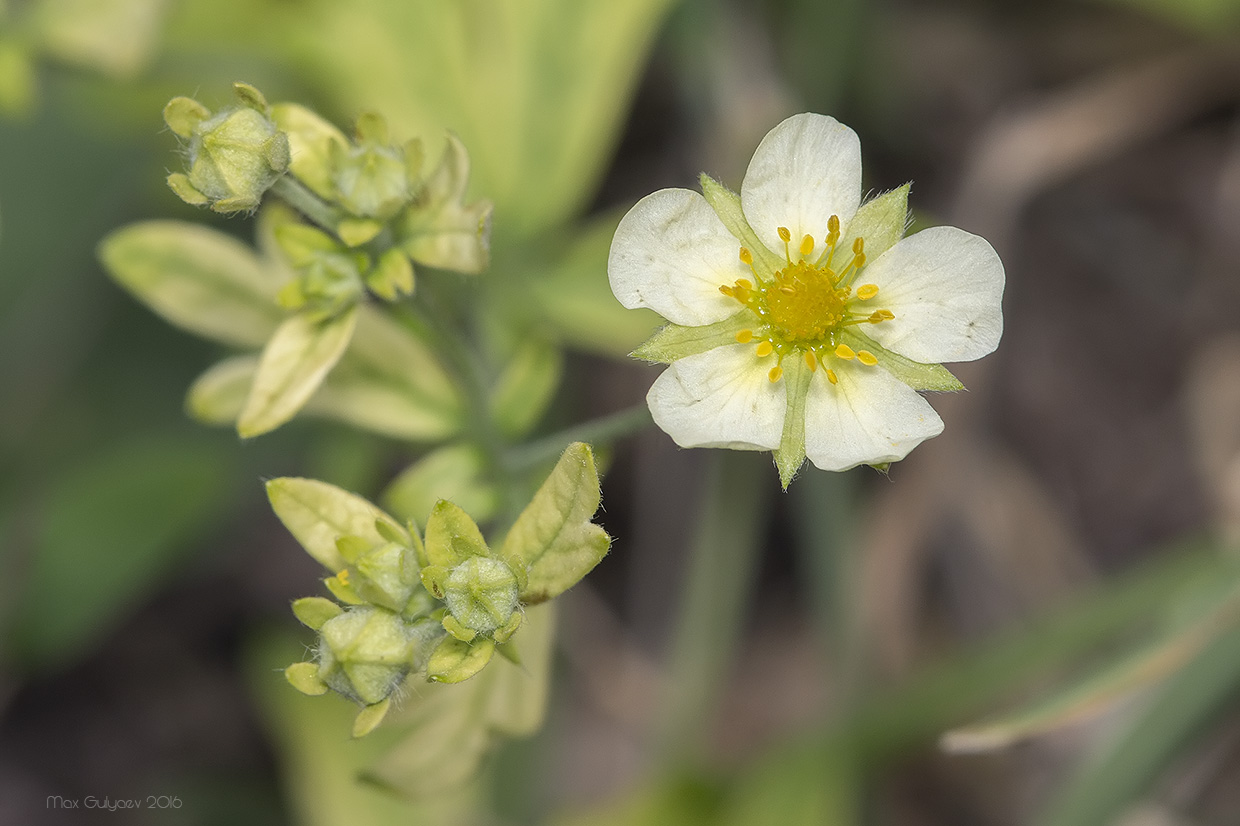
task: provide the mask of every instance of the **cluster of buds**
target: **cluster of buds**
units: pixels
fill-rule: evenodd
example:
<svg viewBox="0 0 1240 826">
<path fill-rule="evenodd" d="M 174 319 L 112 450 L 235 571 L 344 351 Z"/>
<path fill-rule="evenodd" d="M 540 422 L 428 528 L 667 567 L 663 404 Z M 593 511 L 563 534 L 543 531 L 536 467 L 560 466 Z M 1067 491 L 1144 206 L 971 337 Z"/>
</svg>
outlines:
<svg viewBox="0 0 1240 826">
<path fill-rule="evenodd" d="M 284 226 L 276 238 L 298 277 L 279 296 L 284 308 L 329 318 L 354 305 L 368 292 L 391 302 L 414 291 L 416 264 L 471 274 L 483 271 L 489 263 L 490 202 L 465 202 L 470 163 L 463 145 L 450 134 L 438 166 L 426 173 L 422 141 L 393 142 L 386 121 L 377 114 L 363 114 L 357 121 L 352 139 L 309 109 L 293 103 L 268 104 L 258 89 L 240 82 L 234 86 L 239 104 L 213 115 L 203 104 L 184 96 L 173 99 L 163 113 L 170 130 L 187 141 L 188 171 L 169 175 L 168 185 L 185 201 L 221 212 L 253 211 L 270 189 L 318 227 L 302 224 Z"/>
<path fill-rule="evenodd" d="M 497 550 L 488 545 L 476 523 L 460 507 L 441 499 L 429 513 L 424 540 L 413 523 L 404 527 L 365 500 L 327 484 L 303 479 L 276 479 L 269 483 L 269 495 L 277 514 L 313 555 L 334 571 L 324 584 L 338 602 L 322 597 L 306 597 L 292 604 L 296 617 L 319 634 L 314 659 L 288 666 L 285 677 L 299 691 L 316 696 L 331 690 L 364 706 L 354 725 L 354 736 L 362 736 L 379 724 L 407 678 L 415 674 L 433 682 L 456 683 L 470 678 L 486 667 L 496 652 L 515 662 L 520 661 L 512 639 L 523 621 L 523 606 L 554 597 L 582 578 L 606 553 L 611 540 L 589 520 L 599 504 L 598 481 L 589 447 L 579 443 L 571 445 Z M 334 536 L 330 548 L 324 544 L 341 523 L 354 527 L 354 532 Z M 330 521 L 313 515 L 331 513 Z"/>
</svg>

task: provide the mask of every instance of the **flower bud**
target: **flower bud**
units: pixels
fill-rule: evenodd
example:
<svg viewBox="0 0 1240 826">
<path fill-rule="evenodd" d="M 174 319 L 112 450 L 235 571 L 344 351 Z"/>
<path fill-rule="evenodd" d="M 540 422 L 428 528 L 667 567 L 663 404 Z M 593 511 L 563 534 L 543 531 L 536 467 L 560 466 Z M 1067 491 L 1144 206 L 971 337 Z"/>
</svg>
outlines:
<svg viewBox="0 0 1240 826">
<path fill-rule="evenodd" d="M 411 671 L 422 666 L 432 650 L 431 639 L 437 644 L 439 632 L 432 620 L 406 622 L 395 612 L 376 606 L 362 605 L 345 609 L 340 615 L 326 621 L 320 628 L 317 677 L 323 684 L 346 697 L 367 705 L 378 703 L 391 695 Z"/>
<path fill-rule="evenodd" d="M 334 183 L 340 205 L 356 216 L 386 220 L 392 217 L 414 197 L 410 176 L 411 165 L 421 166 L 420 152 L 408 152 L 406 147 L 389 145 L 386 123 L 377 115 L 369 114 L 358 119 L 356 145 L 345 148 L 333 144 Z"/>
<path fill-rule="evenodd" d="M 288 168 L 290 160 L 289 141 L 268 116 L 266 102 L 257 90 L 245 84 L 235 84 L 239 105 L 225 109 L 213 115 L 197 101 L 182 97 L 174 98 L 164 109 L 165 121 L 173 132 L 188 140 L 187 148 L 188 168 L 186 172 L 169 175 L 168 184 L 183 200 L 196 205 L 209 205 L 215 211 L 223 213 L 252 210 L 257 207 L 263 195 Z"/>
<path fill-rule="evenodd" d="M 518 607 L 518 580 L 509 566 L 500 560 L 479 556 L 473 556 L 451 569 L 442 582 L 444 598 L 451 615 L 471 638 L 474 634 L 490 635 L 510 623 Z M 445 623 L 445 627 L 458 638 L 462 636 Z"/>
<path fill-rule="evenodd" d="M 337 540 L 337 547 L 349 564 L 342 573 L 356 596 L 362 601 L 387 608 L 410 618 L 427 614 L 434 608 L 434 603 L 421 584 L 416 556 L 412 548 L 393 541 L 373 547 L 365 540 L 354 536 L 347 536 Z"/>
</svg>

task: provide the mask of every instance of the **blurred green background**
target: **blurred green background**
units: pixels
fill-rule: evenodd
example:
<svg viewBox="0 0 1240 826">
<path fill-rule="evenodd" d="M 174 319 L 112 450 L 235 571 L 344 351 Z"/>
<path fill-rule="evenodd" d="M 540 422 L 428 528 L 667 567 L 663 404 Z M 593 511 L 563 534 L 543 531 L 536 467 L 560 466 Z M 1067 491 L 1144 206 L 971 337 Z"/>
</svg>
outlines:
<svg viewBox="0 0 1240 826">
<path fill-rule="evenodd" d="M 79 822 L 46 798 L 178 796 L 182 807 L 107 815 L 121 823 L 786 824 L 1236 826 L 1240 811 L 1240 324 L 1240 4 L 1223 0 L 1058 0 L 1037 4 L 984 0 L 622 0 L 9 0 L 0 3 L 0 606 L 0 824 Z M 472 295 L 506 325 L 568 349 L 563 383 L 540 432 L 639 403 L 655 373 L 623 358 L 652 328 L 654 317 L 620 310 L 606 289 L 606 251 L 616 219 L 635 199 L 664 186 L 692 186 L 703 169 L 736 188 L 756 142 L 786 114 L 831 113 L 861 134 L 867 191 L 909 182 L 919 223 L 951 223 L 988 237 L 1007 264 L 1006 335 L 996 355 L 957 370 L 970 392 L 933 400 L 948 429 L 884 477 L 864 469 L 835 477 L 808 469 L 783 496 L 766 456 L 680 451 L 654 430 L 616 444 L 604 482 L 602 522 L 617 539 L 612 553 L 561 610 L 548 724 L 534 738 L 501 739 L 480 780 L 447 811 L 432 800 L 410 805 L 353 780 L 380 746 L 347 742 L 349 705 L 297 696 L 277 673 L 307 643 L 287 604 L 318 589 L 317 570 L 268 512 L 260 482 L 278 475 L 311 475 L 373 497 L 425 449 L 304 418 L 252 442 L 189 422 L 181 408 L 188 383 L 222 353 L 160 320 L 107 279 L 94 258 L 99 238 L 130 221 L 163 216 L 205 223 L 251 241 L 254 223 L 187 208 L 162 183 L 181 161 L 158 113 L 178 93 L 219 105 L 236 79 L 258 84 L 271 100 L 299 100 L 344 126 L 365 109 L 384 112 L 398 135 L 460 133 L 474 160 L 473 193 L 495 200 L 492 282 Z"/>
</svg>

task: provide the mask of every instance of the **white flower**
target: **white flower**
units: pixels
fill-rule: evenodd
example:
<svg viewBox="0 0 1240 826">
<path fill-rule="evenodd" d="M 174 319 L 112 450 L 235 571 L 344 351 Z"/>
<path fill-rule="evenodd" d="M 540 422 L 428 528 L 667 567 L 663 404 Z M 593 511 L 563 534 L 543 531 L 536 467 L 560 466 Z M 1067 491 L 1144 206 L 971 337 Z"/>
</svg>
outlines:
<svg viewBox="0 0 1240 826">
<path fill-rule="evenodd" d="M 774 451 L 785 487 L 806 457 L 822 470 L 843 470 L 862 464 L 881 465 L 902 459 L 919 443 L 942 432 L 943 422 L 917 390 L 950 390 L 962 387 L 938 362 L 972 361 L 993 351 L 1001 338 L 1004 267 L 986 240 L 953 227 L 935 227 L 904 238 L 908 186 L 861 205 L 860 141 L 852 130 L 826 115 L 802 114 L 787 119 L 763 138 L 750 163 L 738 197 L 703 175 L 703 193 L 669 188 L 646 196 L 619 222 L 607 265 L 612 290 L 625 307 L 649 307 L 671 322 L 634 355 L 672 365 L 657 379 L 646 397 L 656 423 L 681 446 Z"/>
</svg>

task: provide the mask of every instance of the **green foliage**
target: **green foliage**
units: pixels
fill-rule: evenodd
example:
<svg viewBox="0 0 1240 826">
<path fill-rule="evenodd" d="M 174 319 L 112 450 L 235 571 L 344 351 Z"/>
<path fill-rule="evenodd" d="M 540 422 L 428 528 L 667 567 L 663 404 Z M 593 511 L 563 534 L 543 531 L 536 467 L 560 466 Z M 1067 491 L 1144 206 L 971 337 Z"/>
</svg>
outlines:
<svg viewBox="0 0 1240 826">
<path fill-rule="evenodd" d="M 673 361 L 713 349 L 720 346 L 737 343 L 735 336 L 742 330 L 753 326 L 753 315 L 745 309 L 724 320 L 703 326 L 689 327 L 669 323 L 657 331 L 652 337 L 631 353 L 632 357 L 654 363 L 669 364 Z"/>
<path fill-rule="evenodd" d="M 446 499 L 459 504 L 462 509 L 471 514 L 479 521 L 486 521 L 496 513 L 499 501 L 496 486 L 485 479 L 484 457 L 480 449 L 468 444 L 455 444 L 439 448 L 427 454 L 404 470 L 385 490 L 382 501 L 386 508 L 405 519 L 412 520 L 425 519 L 439 499 Z"/>
<path fill-rule="evenodd" d="M 844 228 L 835 248 L 849 251 L 858 237 L 864 238 L 864 249 L 868 260 L 873 261 L 903 237 L 908 220 L 907 202 L 911 184 L 906 184 L 896 189 L 878 196 L 861 205 L 856 213 Z"/>
<path fill-rule="evenodd" d="M 864 349 L 873 353 L 878 359 L 879 364 L 897 378 L 915 390 L 953 392 L 965 389 L 962 383 L 941 364 L 923 364 L 912 360 L 886 349 L 868 336 L 854 328 L 844 330 L 841 337 L 843 342 L 858 351 Z"/>
<path fill-rule="evenodd" d="M 91 459 L 56 482 L 44 506 L 34 554 L 13 623 L 18 655 L 28 668 L 45 668 L 63 664 L 116 624 L 153 585 L 168 574 L 196 540 L 208 533 L 230 500 L 229 466 L 216 449 L 201 442 L 141 437 L 125 442 Z"/>
<path fill-rule="evenodd" d="M 741 204 L 740 196 L 709 176 L 703 173 L 700 177 L 700 182 L 705 199 L 731 234 L 742 242 L 744 247 L 753 255 L 755 267 L 767 274 L 773 273 L 783 268 L 784 262 L 771 251 L 756 235 L 745 217 Z"/>
<path fill-rule="evenodd" d="M 490 395 L 490 410 L 496 427 L 505 437 L 516 438 L 525 435 L 535 427 L 550 403 L 561 378 L 564 360 L 561 350 L 547 342 L 531 338 L 520 343 L 511 359 L 505 366 Z"/>
<path fill-rule="evenodd" d="M 772 454 L 778 471 L 782 487 L 785 491 L 805 461 L 805 406 L 813 373 L 802 359 L 790 359 L 784 369 L 783 375 L 787 390 L 787 405 L 780 445 Z"/>
<path fill-rule="evenodd" d="M 610 547 L 610 537 L 599 527 L 590 521 L 600 505 L 600 489 L 592 452 L 587 444 L 575 443 L 566 450 L 547 479 L 512 527 L 503 543 L 501 555 L 515 567 L 522 566 L 528 570 L 528 580 L 520 595 L 523 603 L 534 604 L 553 598 L 574 585 L 600 562 Z"/>
<path fill-rule="evenodd" d="M 269 481 L 266 486 L 269 499 L 276 515 L 312 558 L 334 573 L 347 565 L 338 548 L 337 539 L 342 536 L 356 536 L 376 545 L 387 541 L 376 528 L 376 521 L 387 522 L 387 529 L 396 531 L 409 542 L 408 533 L 392 519 L 366 500 L 329 484 L 310 479 L 280 478 Z"/>
</svg>

